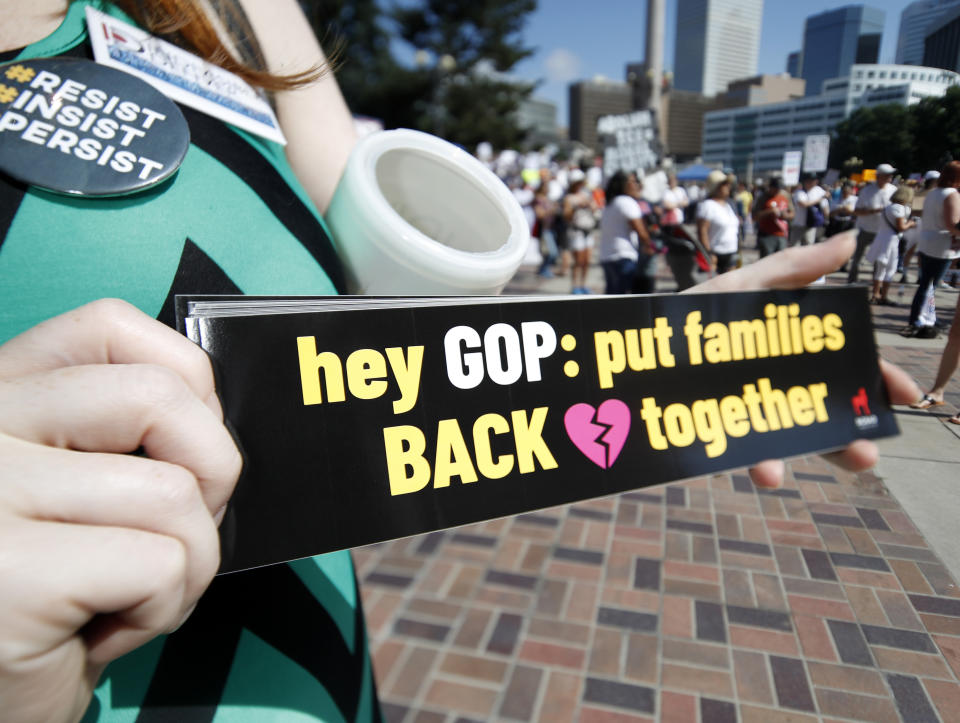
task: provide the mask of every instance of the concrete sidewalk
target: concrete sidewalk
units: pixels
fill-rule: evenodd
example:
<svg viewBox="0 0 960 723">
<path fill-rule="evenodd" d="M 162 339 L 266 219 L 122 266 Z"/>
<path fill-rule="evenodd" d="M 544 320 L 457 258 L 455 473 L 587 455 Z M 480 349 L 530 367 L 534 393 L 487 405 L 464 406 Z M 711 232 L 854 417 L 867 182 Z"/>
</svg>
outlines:
<svg viewBox="0 0 960 723">
<path fill-rule="evenodd" d="M 546 721 L 628 722 L 685 721 L 692 723 L 854 721 L 958 721 L 960 714 L 960 536 L 956 531 L 960 516 L 960 427 L 945 423 L 960 405 L 960 374 L 947 389 L 947 404 L 927 413 L 897 408 L 902 435 L 880 443 L 881 459 L 875 470 L 857 474 L 840 471 L 815 457 L 789 459 L 785 487 L 774 491 L 756 490 L 741 470 L 355 550 L 384 711 L 391 722 Z M 945 340 L 904 339 L 895 332 L 905 324 L 907 308 L 873 307 L 882 356 L 901 365 L 929 389 Z M 568 293 L 570 278 L 543 279 L 523 268 L 505 293 L 532 294 Z M 937 293 L 942 320 L 950 321 L 958 292 L 948 289 Z M 593 266 L 587 286 L 602 292 L 602 272 Z M 657 291 L 672 289 L 668 271 L 661 269 Z M 915 287 L 906 286 L 902 297 L 907 304 Z"/>
<path fill-rule="evenodd" d="M 896 408 L 902 436 L 880 442 L 881 457 L 876 469 L 878 475 L 919 528 L 956 580 L 960 578 L 960 535 L 957 530 L 960 519 L 960 426 L 946 421 L 960 410 L 960 372 L 950 381 L 945 396 L 946 404 L 925 412 L 903 407 Z M 909 309 L 874 307 L 874 320 L 878 345 L 884 358 L 898 364 L 915 378 L 924 391 L 929 390 L 933 383 L 945 342 L 945 332 L 936 340 L 904 338 L 894 332 L 905 324 Z M 941 289 L 937 293 L 938 320 L 950 322 L 957 303 L 958 291 Z M 908 285 L 906 289 L 912 292 L 917 287 Z M 911 303 L 907 294 L 904 304 Z"/>
</svg>

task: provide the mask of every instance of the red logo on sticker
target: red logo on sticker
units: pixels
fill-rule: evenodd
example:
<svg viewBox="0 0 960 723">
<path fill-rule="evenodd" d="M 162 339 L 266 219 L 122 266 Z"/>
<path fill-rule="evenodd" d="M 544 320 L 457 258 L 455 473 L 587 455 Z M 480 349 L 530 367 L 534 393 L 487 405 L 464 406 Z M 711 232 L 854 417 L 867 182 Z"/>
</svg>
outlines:
<svg viewBox="0 0 960 723">
<path fill-rule="evenodd" d="M 853 407 L 854 413 L 859 416 L 867 416 L 871 414 L 868 403 L 868 399 L 866 391 L 864 387 L 862 387 L 857 391 L 859 392 L 850 399 Z"/>
</svg>

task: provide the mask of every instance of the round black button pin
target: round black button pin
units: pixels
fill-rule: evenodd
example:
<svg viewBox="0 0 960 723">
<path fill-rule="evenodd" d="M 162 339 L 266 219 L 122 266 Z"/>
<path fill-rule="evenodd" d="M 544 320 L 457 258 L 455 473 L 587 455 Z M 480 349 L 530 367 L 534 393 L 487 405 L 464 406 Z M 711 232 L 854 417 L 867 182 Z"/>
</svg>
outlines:
<svg viewBox="0 0 960 723">
<path fill-rule="evenodd" d="M 0 66 L 0 170 L 18 181 L 58 193 L 86 196 L 115 196 L 133 193 L 159 184 L 176 172 L 189 148 L 189 128 L 178 106 L 149 84 L 129 74 L 88 60 L 65 58 L 22 60 Z"/>
</svg>

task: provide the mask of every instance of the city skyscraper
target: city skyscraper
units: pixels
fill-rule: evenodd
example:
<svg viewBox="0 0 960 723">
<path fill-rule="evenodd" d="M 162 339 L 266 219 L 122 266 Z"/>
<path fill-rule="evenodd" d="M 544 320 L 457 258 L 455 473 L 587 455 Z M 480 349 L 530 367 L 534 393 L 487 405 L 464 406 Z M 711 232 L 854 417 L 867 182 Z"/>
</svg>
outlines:
<svg viewBox="0 0 960 723">
<path fill-rule="evenodd" d="M 808 17 L 805 22 L 800 75 L 806 82 L 806 96 L 821 94 L 823 80 L 847 76 L 851 65 L 857 63 L 876 63 L 879 59 L 879 49 L 886 15 L 882 10 L 862 5 L 851 5 L 830 10 Z"/>
<path fill-rule="evenodd" d="M 924 49 L 923 62 L 925 66 L 955 71 L 960 67 L 960 3 L 937 17 L 927 28 Z"/>
<path fill-rule="evenodd" d="M 579 81 L 568 86 L 569 136 L 571 140 L 575 140 L 595 149 L 600 148 L 597 130 L 597 119 L 606 115 L 618 115 L 630 112 L 633 108 L 631 86 L 627 83 L 604 79 L 597 79 L 590 81 Z"/>
<path fill-rule="evenodd" d="M 960 0 L 918 0 L 907 5 L 901 13 L 895 63 L 900 64 L 908 64 L 919 65 L 923 64 L 924 48 L 924 41 L 931 28 L 947 11 L 960 6 Z"/>
<path fill-rule="evenodd" d="M 713 96 L 725 90 L 729 82 L 757 74 L 758 59 L 764 0 L 678 0 L 674 68 L 674 87 Z"/>
<path fill-rule="evenodd" d="M 799 78 L 800 76 L 800 65 L 801 51 L 794 51 L 788 54 L 786 64 L 786 73 L 792 77 Z"/>
</svg>

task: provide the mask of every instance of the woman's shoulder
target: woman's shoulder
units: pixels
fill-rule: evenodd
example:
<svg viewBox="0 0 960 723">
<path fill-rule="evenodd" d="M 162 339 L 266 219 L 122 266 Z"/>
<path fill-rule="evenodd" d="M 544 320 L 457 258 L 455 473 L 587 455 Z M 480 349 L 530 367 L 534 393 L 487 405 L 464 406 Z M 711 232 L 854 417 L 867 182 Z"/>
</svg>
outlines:
<svg viewBox="0 0 960 723">
<path fill-rule="evenodd" d="M 611 208 L 624 215 L 630 217 L 639 217 L 641 214 L 641 207 L 639 202 L 634 198 L 628 195 L 619 195 L 613 199 L 612 203 L 608 204 L 607 208 Z"/>
</svg>

